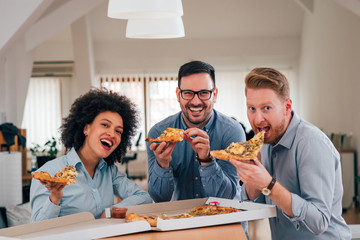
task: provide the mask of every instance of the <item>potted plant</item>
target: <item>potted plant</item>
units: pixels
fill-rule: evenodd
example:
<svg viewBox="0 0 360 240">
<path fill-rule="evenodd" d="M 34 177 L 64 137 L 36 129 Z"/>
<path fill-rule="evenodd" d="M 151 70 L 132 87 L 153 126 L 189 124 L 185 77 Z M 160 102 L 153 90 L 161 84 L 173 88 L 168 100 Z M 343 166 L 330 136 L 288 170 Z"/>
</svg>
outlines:
<svg viewBox="0 0 360 240">
<path fill-rule="evenodd" d="M 43 146 L 38 145 L 40 144 L 35 144 L 34 147 L 30 148 L 30 150 L 32 153 L 32 154 L 36 156 L 38 168 L 39 168 L 48 161 L 56 158 L 58 153 L 57 142 L 57 141 L 53 136 L 51 139 L 46 142 Z"/>
</svg>

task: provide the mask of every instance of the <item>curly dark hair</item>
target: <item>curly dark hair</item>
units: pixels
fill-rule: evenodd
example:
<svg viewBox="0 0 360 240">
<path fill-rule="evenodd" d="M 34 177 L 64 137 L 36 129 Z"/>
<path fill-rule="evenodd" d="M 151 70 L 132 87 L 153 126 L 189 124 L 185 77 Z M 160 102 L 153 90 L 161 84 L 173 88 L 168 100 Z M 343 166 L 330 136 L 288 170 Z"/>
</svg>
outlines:
<svg viewBox="0 0 360 240">
<path fill-rule="evenodd" d="M 123 132 L 119 146 L 106 158 L 104 159 L 108 165 L 112 165 L 116 161 L 121 162 L 126 152 L 131 146 L 131 142 L 137 131 L 139 123 L 139 118 L 138 111 L 135 104 L 127 97 L 108 90 L 93 89 L 75 100 L 71 107 L 69 115 L 63 119 L 63 122 L 60 128 L 61 130 L 61 140 L 65 147 L 67 153 L 73 146 L 77 151 L 83 145 L 85 138 L 83 131 L 85 126 L 92 123 L 96 116 L 105 111 L 117 112 L 123 119 Z"/>
</svg>

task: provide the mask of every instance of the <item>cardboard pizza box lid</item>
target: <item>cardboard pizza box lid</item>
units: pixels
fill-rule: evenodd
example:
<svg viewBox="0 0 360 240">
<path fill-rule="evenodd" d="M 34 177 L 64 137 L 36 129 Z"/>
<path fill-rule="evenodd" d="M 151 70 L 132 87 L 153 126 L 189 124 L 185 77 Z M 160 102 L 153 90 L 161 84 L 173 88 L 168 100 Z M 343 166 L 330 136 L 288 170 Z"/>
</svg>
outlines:
<svg viewBox="0 0 360 240">
<path fill-rule="evenodd" d="M 99 219 L 95 220 L 93 215 L 89 212 L 80 213 L 56 218 L 37 222 L 3 229 L 0 230 L 0 236 L 9 237 L 14 237 L 19 239 L 36 240 L 48 240 L 46 239 L 58 240 L 71 239 L 84 240 L 114 236 L 140 232 L 151 230 L 150 225 L 146 222 L 141 222 L 125 223 L 125 219 Z"/>
</svg>

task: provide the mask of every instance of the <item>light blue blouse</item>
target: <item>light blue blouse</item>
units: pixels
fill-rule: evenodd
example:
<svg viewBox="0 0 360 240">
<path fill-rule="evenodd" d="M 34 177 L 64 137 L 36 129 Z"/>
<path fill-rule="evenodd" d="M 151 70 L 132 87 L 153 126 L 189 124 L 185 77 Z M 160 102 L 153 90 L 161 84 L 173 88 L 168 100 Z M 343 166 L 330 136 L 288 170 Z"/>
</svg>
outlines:
<svg viewBox="0 0 360 240">
<path fill-rule="evenodd" d="M 141 189 L 133 182 L 127 178 L 125 174 L 120 173 L 116 165 L 108 166 L 104 159 L 100 159 L 95 171 L 95 175 L 92 179 L 83 165 L 74 148 L 73 147 L 68 154 L 48 162 L 41 167 L 38 171 L 46 171 L 52 176 L 66 165 L 71 165 L 75 166 L 78 174 L 75 184 L 66 186 L 63 190 L 63 196 L 59 206 L 52 203 L 49 198 L 50 192 L 37 180 L 33 179 L 31 184 L 30 195 L 30 202 L 32 210 L 32 214 L 31 221 L 33 222 L 86 211 L 92 213 L 95 218 L 99 218 L 106 208 L 114 204 L 114 194 L 123 200 L 115 206 L 122 206 L 152 203 L 152 200 L 149 194 Z"/>
</svg>

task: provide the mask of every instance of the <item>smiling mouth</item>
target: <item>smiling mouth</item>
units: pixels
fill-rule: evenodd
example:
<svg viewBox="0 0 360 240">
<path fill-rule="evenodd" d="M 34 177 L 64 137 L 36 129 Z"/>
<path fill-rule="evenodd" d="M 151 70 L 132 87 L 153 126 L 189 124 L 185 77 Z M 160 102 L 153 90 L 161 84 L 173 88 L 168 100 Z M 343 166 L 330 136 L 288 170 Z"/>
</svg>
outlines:
<svg viewBox="0 0 360 240">
<path fill-rule="evenodd" d="M 99 140 L 101 141 L 102 145 L 109 149 L 113 146 L 113 143 L 111 141 L 104 139 Z"/>
<path fill-rule="evenodd" d="M 189 107 L 190 111 L 193 112 L 200 112 L 205 108 L 201 107 Z"/>
</svg>

